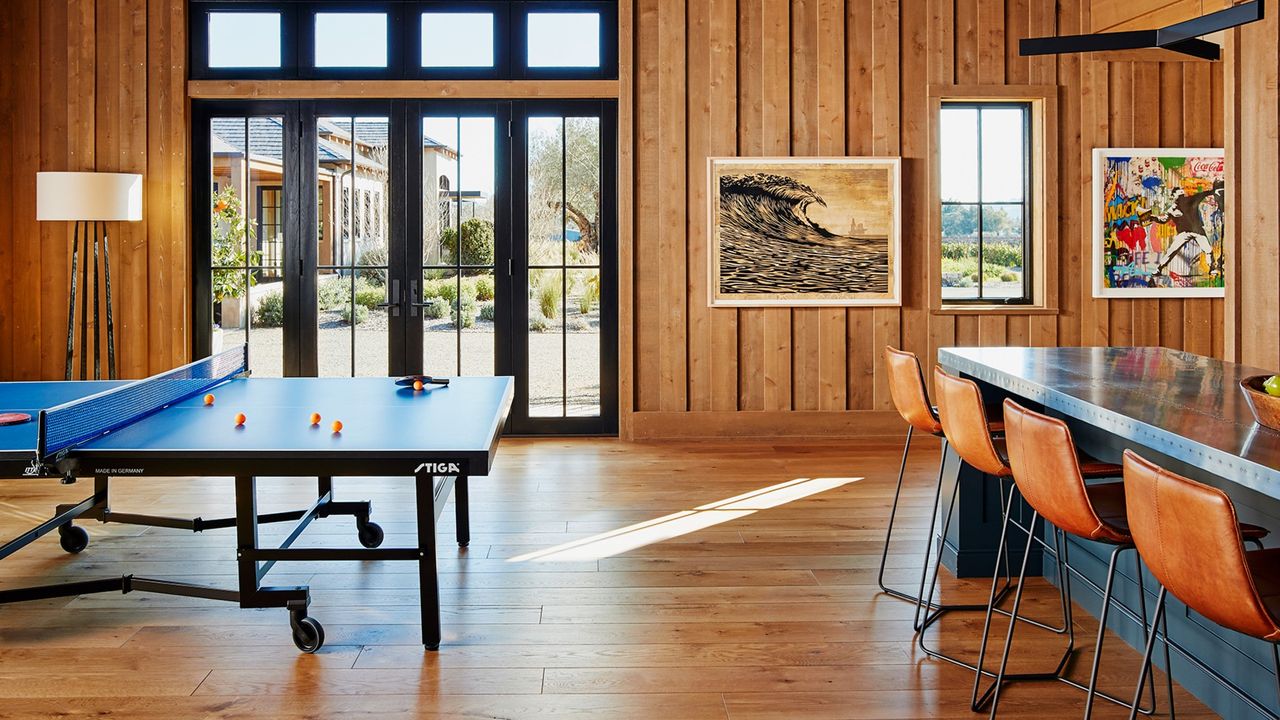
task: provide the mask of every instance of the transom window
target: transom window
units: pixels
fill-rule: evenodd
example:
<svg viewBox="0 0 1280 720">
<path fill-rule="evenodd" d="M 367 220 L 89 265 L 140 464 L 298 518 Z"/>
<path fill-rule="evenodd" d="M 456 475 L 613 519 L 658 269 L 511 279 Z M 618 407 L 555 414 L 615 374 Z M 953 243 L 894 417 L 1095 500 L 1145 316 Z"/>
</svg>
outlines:
<svg viewBox="0 0 1280 720">
<path fill-rule="evenodd" d="M 1029 304 L 1033 302 L 1032 143 L 1032 102 L 943 101 L 939 113 L 939 146 L 941 205 L 941 298 L 944 303 L 964 303 Z"/>
<path fill-rule="evenodd" d="M 332 79 L 611 79 L 617 77 L 617 0 L 369 0 L 357 3 L 350 0 L 189 0 L 191 78 L 196 79 Z"/>
</svg>

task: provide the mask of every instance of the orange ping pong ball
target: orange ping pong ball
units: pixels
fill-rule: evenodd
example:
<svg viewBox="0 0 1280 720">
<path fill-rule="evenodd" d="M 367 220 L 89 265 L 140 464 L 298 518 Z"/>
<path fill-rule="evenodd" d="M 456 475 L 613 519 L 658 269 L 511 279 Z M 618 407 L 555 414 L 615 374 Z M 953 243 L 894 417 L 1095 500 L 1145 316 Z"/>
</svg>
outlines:
<svg viewBox="0 0 1280 720">
<path fill-rule="evenodd" d="M 204 405 L 209 406 L 213 405 L 215 398 L 214 394 L 206 394 L 203 399 Z"/>
<path fill-rule="evenodd" d="M 247 418 L 244 413 L 237 413 L 235 416 L 235 423 L 237 426 L 241 426 L 245 424 Z"/>
<path fill-rule="evenodd" d="M 321 420 L 321 414 L 313 412 L 310 416 L 310 425 L 314 426 L 319 424 Z"/>
<path fill-rule="evenodd" d="M 414 384 L 413 382 L 413 387 L 415 391 L 421 391 L 423 388 L 423 384 L 421 380 L 415 379 Z"/>
<path fill-rule="evenodd" d="M 335 420 L 332 424 L 332 429 L 334 433 L 339 433 L 343 430 L 343 425 L 341 421 Z"/>
</svg>

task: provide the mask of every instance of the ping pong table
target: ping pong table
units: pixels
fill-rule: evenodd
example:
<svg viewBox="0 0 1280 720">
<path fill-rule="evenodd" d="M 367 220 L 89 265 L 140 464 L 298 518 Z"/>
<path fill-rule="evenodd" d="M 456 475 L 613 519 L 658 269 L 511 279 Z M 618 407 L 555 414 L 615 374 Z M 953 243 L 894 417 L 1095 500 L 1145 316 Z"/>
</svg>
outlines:
<svg viewBox="0 0 1280 720">
<path fill-rule="evenodd" d="M 0 561 L 56 529 L 64 550 L 75 554 L 88 546 L 88 533 L 73 521 L 87 520 L 198 531 L 236 527 L 237 590 L 132 575 L 0 590 L 0 604 L 102 592 L 141 591 L 238 602 L 244 608 L 287 608 L 294 643 L 304 652 L 314 652 L 324 644 L 323 626 L 307 614 L 311 596 L 307 586 L 271 587 L 261 582 L 278 561 L 402 560 L 418 563 L 423 644 L 438 649 L 441 639 L 436 561 L 436 522 L 452 490 L 455 499 L 457 543 L 465 547 L 469 541 L 467 478 L 489 474 L 513 399 L 513 379 L 508 377 L 457 377 L 444 386 L 400 387 L 390 378 L 249 378 L 247 347 L 238 346 L 174 370 L 136 382 L 0 382 L 0 412 L 25 411 L 34 421 L 0 427 L 0 477 L 52 477 L 68 484 L 93 477 L 93 494 L 78 503 L 57 505 L 53 517 L 0 546 Z M 117 512 L 109 504 L 112 477 L 161 476 L 188 483 L 219 476 L 234 476 L 235 517 L 187 519 Z M 344 476 L 412 477 L 416 495 L 417 546 L 382 549 L 383 530 L 371 520 L 371 503 L 334 500 L 333 478 Z M 316 500 L 306 509 L 259 514 L 256 489 L 258 476 L 316 477 Z M 314 519 L 353 515 L 361 548 L 291 548 Z M 258 536 L 260 524 L 294 521 L 295 525 L 278 547 L 261 547 Z M 329 422 L 340 418 L 342 432 L 331 432 Z M 320 425 L 310 424 L 313 411 L 325 418 Z M 233 419 L 238 412 L 248 417 L 242 426 Z M 205 394 L 215 395 L 213 405 L 205 404 Z"/>
</svg>

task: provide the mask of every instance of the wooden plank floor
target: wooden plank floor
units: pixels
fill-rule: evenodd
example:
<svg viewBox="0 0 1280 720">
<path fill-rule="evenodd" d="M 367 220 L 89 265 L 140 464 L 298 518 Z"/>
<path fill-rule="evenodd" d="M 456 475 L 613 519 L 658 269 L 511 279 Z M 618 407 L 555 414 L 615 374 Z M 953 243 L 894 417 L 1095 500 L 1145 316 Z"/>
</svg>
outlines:
<svg viewBox="0 0 1280 720">
<path fill-rule="evenodd" d="M 327 628 L 327 645 L 315 656 L 296 652 L 281 610 L 242 610 L 229 604 L 169 596 L 108 594 L 0 606 L 0 718 L 67 716 L 139 718 L 337 718 L 365 712 L 381 718 L 726 718 L 967 718 L 971 673 L 925 658 L 912 642 L 912 606 L 879 594 L 874 578 L 900 450 L 894 441 L 630 444 L 610 440 L 504 440 L 495 476 L 472 481 L 473 544 L 463 551 L 451 542 L 451 512 L 442 517 L 440 559 L 445 641 L 438 654 L 421 648 L 413 563 L 279 564 L 269 577 L 272 584 L 311 583 L 315 615 Z M 65 555 L 52 535 L 4 562 L 3 587 L 129 573 L 235 583 L 231 531 L 191 533 L 90 523 L 91 546 L 79 556 Z M 231 512 L 230 480 L 117 480 L 113 505 L 117 510 L 214 517 Z M 918 577 L 938 448 L 918 442 L 901 511 L 901 539 L 889 556 L 890 581 L 906 585 Z M 412 543 L 411 484 L 395 480 L 339 479 L 340 499 L 371 498 L 390 545 Z M 47 516 L 54 503 L 77 499 L 88 487 L 6 480 L 0 506 L 0 532 L 7 537 Z M 1007 717 L 1078 718 L 1083 696 L 1065 685 L 1041 682 L 1010 686 L 1001 707 Z M 974 653 L 982 617 L 969 613 L 946 617 L 931 639 L 954 653 Z M 1102 686 L 1129 694 L 1139 657 L 1117 640 L 1107 647 Z M 1050 665 L 1060 638 L 1020 629 L 1015 666 L 1025 670 Z M 263 511 L 304 505 L 315 484 L 296 480 L 263 481 Z M 352 545 L 354 523 L 344 517 L 313 523 L 302 544 Z M 1055 591 L 1036 580 L 1027 604 L 1038 617 L 1053 619 Z M 1079 644 L 1085 654 L 1073 674 L 1086 673 L 1096 624 L 1079 610 Z M 951 582 L 948 597 L 981 596 L 983 584 Z M 1180 715 L 1210 715 L 1182 692 Z M 1124 716 L 1104 702 L 1096 717 Z"/>
</svg>

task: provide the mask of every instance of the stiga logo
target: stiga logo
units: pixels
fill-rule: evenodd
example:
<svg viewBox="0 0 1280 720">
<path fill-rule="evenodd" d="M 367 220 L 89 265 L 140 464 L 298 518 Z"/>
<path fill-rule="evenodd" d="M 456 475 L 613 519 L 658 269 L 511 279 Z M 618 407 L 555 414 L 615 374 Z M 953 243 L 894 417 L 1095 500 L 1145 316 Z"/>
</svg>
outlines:
<svg viewBox="0 0 1280 720">
<path fill-rule="evenodd" d="M 451 475 L 461 474 L 462 471 L 461 464 L 456 462 L 438 462 L 434 463 L 424 463 L 423 468 L 428 472 L 432 474 Z"/>
</svg>

